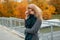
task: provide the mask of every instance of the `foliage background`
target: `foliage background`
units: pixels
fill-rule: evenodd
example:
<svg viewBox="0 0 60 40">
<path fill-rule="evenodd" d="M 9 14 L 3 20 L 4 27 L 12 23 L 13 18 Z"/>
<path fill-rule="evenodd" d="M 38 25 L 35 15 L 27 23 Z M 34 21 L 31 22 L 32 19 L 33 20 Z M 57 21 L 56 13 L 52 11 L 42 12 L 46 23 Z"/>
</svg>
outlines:
<svg viewBox="0 0 60 40">
<path fill-rule="evenodd" d="M 42 9 L 43 12 L 42 15 L 45 20 L 50 19 L 51 19 L 52 15 L 60 14 L 60 0 L 34 0 L 30 1 L 26 0 L 21 0 L 23 1 L 19 2 L 12 0 L 4 0 L 4 2 L 1 2 L 1 0 L 0 1 L 0 17 L 15 17 L 24 19 L 25 17 L 25 13 L 27 5 L 33 3 L 35 4 Z"/>
</svg>

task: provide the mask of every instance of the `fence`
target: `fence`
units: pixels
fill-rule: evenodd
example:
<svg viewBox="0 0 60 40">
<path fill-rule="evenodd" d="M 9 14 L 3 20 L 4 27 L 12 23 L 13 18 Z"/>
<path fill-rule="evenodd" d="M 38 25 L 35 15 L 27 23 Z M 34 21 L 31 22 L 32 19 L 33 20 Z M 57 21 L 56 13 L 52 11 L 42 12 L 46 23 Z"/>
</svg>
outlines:
<svg viewBox="0 0 60 40">
<path fill-rule="evenodd" d="M 23 26 L 24 24 L 24 20 L 22 19 L 15 18 L 11 17 L 9 18 L 4 17 L 0 17 L 0 24 L 4 26 L 11 27 Z"/>
<path fill-rule="evenodd" d="M 24 27 L 24 19 L 13 18 L 13 17 L 8 18 L 4 17 L 0 17 L 0 24 L 4 26 L 8 27 L 17 31 L 19 31 L 20 34 L 20 32 L 23 33 L 25 28 Z M 60 26 L 60 20 L 54 19 L 56 20 L 43 20 L 41 27 L 41 28 L 50 26 L 51 30 L 52 31 L 48 34 L 46 35 L 45 33 L 45 36 L 42 34 L 43 35 L 39 34 L 40 35 L 40 39 L 43 40 L 56 40 L 54 39 L 53 39 L 54 31 L 53 30 L 53 26 Z M 60 32 L 58 33 L 57 34 L 60 34 Z M 50 37 L 49 38 L 49 36 L 50 36 Z M 60 39 L 59 38 L 59 40 L 60 40 Z M 60 36 L 60 35 L 59 35 L 59 36 Z"/>
</svg>

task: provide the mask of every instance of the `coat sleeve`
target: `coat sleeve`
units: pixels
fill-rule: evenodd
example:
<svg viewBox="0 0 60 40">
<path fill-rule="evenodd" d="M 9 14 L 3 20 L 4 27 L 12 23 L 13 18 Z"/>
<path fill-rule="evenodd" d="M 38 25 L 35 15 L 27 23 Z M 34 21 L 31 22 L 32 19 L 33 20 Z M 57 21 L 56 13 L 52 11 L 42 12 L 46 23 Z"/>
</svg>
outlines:
<svg viewBox="0 0 60 40">
<path fill-rule="evenodd" d="M 37 19 L 35 23 L 31 29 L 28 29 L 28 28 L 24 31 L 32 34 L 33 34 L 37 33 L 40 28 L 42 21 L 39 19 Z"/>
</svg>

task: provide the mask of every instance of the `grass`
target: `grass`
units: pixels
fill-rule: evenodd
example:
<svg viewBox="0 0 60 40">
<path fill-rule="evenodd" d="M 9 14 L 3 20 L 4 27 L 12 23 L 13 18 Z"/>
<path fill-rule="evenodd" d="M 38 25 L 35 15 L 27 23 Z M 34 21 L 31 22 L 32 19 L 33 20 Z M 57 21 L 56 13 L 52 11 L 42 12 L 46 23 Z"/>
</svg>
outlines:
<svg viewBox="0 0 60 40">
<path fill-rule="evenodd" d="M 41 31 L 42 33 L 46 33 L 51 32 L 51 28 L 49 27 L 45 28 L 42 28 Z M 55 14 L 57 15 L 53 15 L 52 18 L 53 19 L 60 19 L 60 14 Z M 60 27 L 54 26 L 53 29 L 53 31 L 60 31 Z"/>
<path fill-rule="evenodd" d="M 46 28 L 39 29 L 42 31 L 39 32 L 46 33 L 51 32 L 51 28 L 50 27 L 46 27 Z M 54 26 L 53 29 L 53 31 L 60 31 L 60 27 Z"/>
<path fill-rule="evenodd" d="M 55 14 L 57 15 L 52 15 L 52 19 L 60 19 L 60 14 Z"/>
</svg>

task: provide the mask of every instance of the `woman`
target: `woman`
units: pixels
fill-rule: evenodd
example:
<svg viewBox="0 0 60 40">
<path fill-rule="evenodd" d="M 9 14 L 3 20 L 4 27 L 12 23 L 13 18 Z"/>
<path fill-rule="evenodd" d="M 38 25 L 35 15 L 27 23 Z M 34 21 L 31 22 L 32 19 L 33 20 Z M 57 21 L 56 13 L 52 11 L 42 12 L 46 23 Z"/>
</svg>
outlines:
<svg viewBox="0 0 60 40">
<path fill-rule="evenodd" d="M 41 13 L 42 13 L 41 9 L 38 8 L 40 7 L 38 7 L 34 4 L 30 4 L 28 7 L 28 8 L 26 12 L 25 26 L 26 27 L 25 34 L 25 40 L 39 40 L 38 35 L 38 31 L 40 28 L 42 21 L 42 17 Z"/>
</svg>

